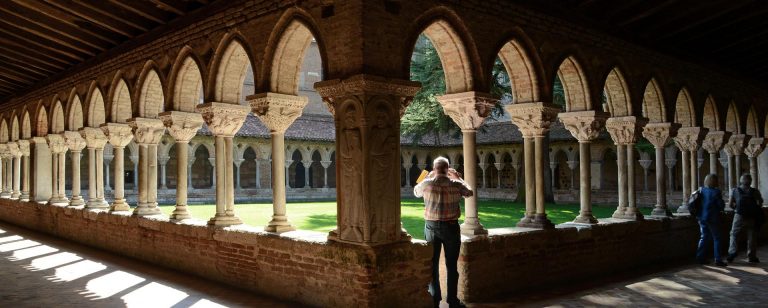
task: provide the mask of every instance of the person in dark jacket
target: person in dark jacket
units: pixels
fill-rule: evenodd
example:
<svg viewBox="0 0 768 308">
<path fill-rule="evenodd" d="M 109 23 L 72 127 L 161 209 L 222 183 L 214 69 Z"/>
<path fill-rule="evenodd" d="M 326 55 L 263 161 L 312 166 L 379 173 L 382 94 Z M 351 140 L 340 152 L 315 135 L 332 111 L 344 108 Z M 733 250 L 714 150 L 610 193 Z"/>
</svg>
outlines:
<svg viewBox="0 0 768 308">
<path fill-rule="evenodd" d="M 727 266 L 727 263 L 723 262 L 720 253 L 720 213 L 724 211 L 725 205 L 722 196 L 721 190 L 717 188 L 718 183 L 717 175 L 713 174 L 708 174 L 705 179 L 705 186 L 700 188 L 701 200 L 701 210 L 697 212 L 697 217 L 700 227 L 700 238 L 696 254 L 697 261 L 702 264 L 706 264 L 705 253 L 706 247 L 710 239 L 714 244 L 714 252 L 715 264 L 718 266 Z"/>
<path fill-rule="evenodd" d="M 748 261 L 751 263 L 759 263 L 756 253 L 758 232 L 765 219 L 762 208 L 763 200 L 759 190 L 751 187 L 752 177 L 748 174 L 743 174 L 740 179 L 740 185 L 736 188 L 732 189 L 729 202 L 729 206 L 735 209 L 735 213 L 730 236 L 729 254 L 727 258 L 729 262 L 733 262 L 737 253 L 737 241 L 739 234 L 743 231 L 747 232 L 747 249 Z"/>
</svg>

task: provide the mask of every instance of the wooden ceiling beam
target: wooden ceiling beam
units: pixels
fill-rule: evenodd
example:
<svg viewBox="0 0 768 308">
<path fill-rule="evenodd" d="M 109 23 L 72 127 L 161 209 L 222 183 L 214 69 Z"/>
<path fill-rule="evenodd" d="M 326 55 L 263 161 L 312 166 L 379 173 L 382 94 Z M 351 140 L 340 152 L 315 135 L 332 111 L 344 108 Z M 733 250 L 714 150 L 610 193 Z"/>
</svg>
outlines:
<svg viewBox="0 0 768 308">
<path fill-rule="evenodd" d="M 18 61 L 18 60 L 6 57 L 4 54 L 0 53 L 0 66 L 6 66 L 15 70 L 23 71 L 27 74 L 34 75 L 38 78 L 42 77 L 46 77 L 52 74 L 54 72 L 41 70 L 41 69 L 23 62 Z"/>
<path fill-rule="evenodd" d="M 638 21 L 649 17 L 657 13 L 663 9 L 675 3 L 677 0 L 665 0 L 661 3 L 658 3 L 650 7 L 645 9 L 639 13 L 634 15 L 619 22 L 618 23 L 619 26 L 623 27 Z"/>
<path fill-rule="evenodd" d="M 26 53 L 21 50 L 19 50 L 0 44 L 0 51 L 3 51 L 9 54 L 9 56 L 15 56 L 19 58 L 24 60 L 28 65 L 34 65 L 43 69 L 49 70 L 53 72 L 64 70 L 64 69 L 69 66 L 51 61 L 47 61 L 48 58 L 37 57 L 32 54 Z"/>
<path fill-rule="evenodd" d="M 153 3 L 159 8 L 170 12 L 174 14 L 182 16 L 186 14 L 187 8 L 188 3 L 171 0 L 149 0 Z"/>
<path fill-rule="evenodd" d="M 682 43 L 696 40 L 706 36 L 710 36 L 725 29 L 734 25 L 753 18 L 761 16 L 768 12 L 768 2 L 764 1 L 759 1 L 757 2 L 753 2 L 752 5 L 745 7 L 743 10 L 736 12 L 725 21 L 719 23 L 714 27 L 705 31 L 692 34 L 688 37 L 684 37 L 680 39 Z"/>
<path fill-rule="evenodd" d="M 108 0 L 113 4 L 123 8 L 159 24 L 165 24 L 174 17 L 168 13 L 148 4 L 144 2 L 136 1 L 129 1 L 131 2 L 116 0 Z"/>
<path fill-rule="evenodd" d="M 128 24 L 121 23 L 110 17 L 99 12 L 80 5 L 69 0 L 47 0 L 48 4 L 55 7 L 59 10 L 78 17 L 83 20 L 83 21 L 119 34 L 125 37 L 130 38 L 134 37 L 140 33 L 139 31 L 147 31 L 141 27 L 135 27 Z"/>
<path fill-rule="evenodd" d="M 657 23 L 648 31 L 651 32 L 661 33 L 658 37 L 662 40 L 684 33 L 689 30 L 723 17 L 726 15 L 731 15 L 734 11 L 738 10 L 751 3 L 749 0 L 746 0 L 739 3 L 735 3 L 729 2 L 729 5 L 724 8 L 720 6 L 711 5 L 707 11 L 701 10 L 694 10 L 684 11 L 684 14 L 693 17 L 683 22 L 679 19 L 671 18 L 665 22 Z M 673 24 L 679 25 L 677 27 L 669 25 Z M 715 3 L 722 4 L 722 2 L 712 2 Z"/>
<path fill-rule="evenodd" d="M 32 84 L 31 82 L 20 80 L 19 79 L 12 76 L 1 70 L 0 71 L 0 77 L 2 77 L 4 81 L 5 80 L 7 84 L 10 84 L 15 87 L 26 87 Z"/>
<path fill-rule="evenodd" d="M 60 33 L 54 32 L 39 25 L 25 20 L 16 16 L 8 14 L 1 8 L 4 6 L 0 6 L 0 22 L 4 23 L 17 29 L 21 32 L 26 32 L 34 35 L 49 41 L 54 42 L 78 52 L 89 56 L 93 56 L 104 49 L 98 49 L 93 46 L 84 46 L 82 42 L 61 35 Z"/>
<path fill-rule="evenodd" d="M 74 0 L 77 4 L 86 8 L 108 16 L 108 17 L 120 22 L 131 26 L 143 32 L 147 32 L 155 26 L 139 22 L 142 20 L 146 20 L 146 19 L 130 11 L 114 6 L 108 5 L 106 1 L 90 1 Z M 67 1 L 65 0 L 54 0 L 57 1 Z"/>
<path fill-rule="evenodd" d="M 11 28 L 0 23 L 0 32 L 7 34 L 9 36 L 0 36 L 0 42 L 13 42 L 12 37 L 16 39 L 15 45 L 29 51 L 31 51 L 44 57 L 55 59 L 69 66 L 74 64 L 73 62 L 85 61 L 85 58 L 62 46 L 52 46 L 57 44 L 52 42 L 48 44 L 43 43 L 36 39 L 36 38 L 19 34 L 17 29 Z M 27 46 L 35 48 L 29 45 L 34 45 L 35 47 L 51 51 L 47 53 L 28 48 Z"/>
<path fill-rule="evenodd" d="M 105 42 L 112 46 L 119 44 L 124 38 L 114 33 L 116 32 L 83 20 L 79 17 L 68 13 L 67 12 L 49 4 L 37 1 L 19 0 L 12 0 L 19 6 L 23 7 L 28 11 L 32 11 L 37 12 L 36 16 L 31 13 L 25 14 L 37 21 L 41 21 L 48 25 L 52 25 L 51 30 L 58 31 L 62 31 L 75 36 L 79 39 L 82 38 L 93 37 L 92 42 L 98 44 Z"/>
<path fill-rule="evenodd" d="M 35 79 L 31 77 L 17 72 L 12 70 L 9 70 L 8 67 L 0 67 L 0 73 L 9 78 L 25 84 L 31 84 L 35 82 L 36 81 Z"/>
</svg>

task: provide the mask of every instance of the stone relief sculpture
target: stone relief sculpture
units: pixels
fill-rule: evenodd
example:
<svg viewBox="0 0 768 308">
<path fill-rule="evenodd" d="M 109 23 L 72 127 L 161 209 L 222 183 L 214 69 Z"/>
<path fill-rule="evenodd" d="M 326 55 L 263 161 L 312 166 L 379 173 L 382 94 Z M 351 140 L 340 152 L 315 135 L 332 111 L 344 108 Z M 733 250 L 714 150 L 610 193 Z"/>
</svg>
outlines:
<svg viewBox="0 0 768 308">
<path fill-rule="evenodd" d="M 350 104 L 343 111 L 341 117 L 338 142 L 341 144 L 340 149 L 340 166 L 347 177 L 339 179 L 339 184 L 341 188 L 340 193 L 344 203 L 343 207 L 338 208 L 338 219 L 342 222 L 340 225 L 342 229 L 338 231 L 340 237 L 344 240 L 356 241 L 360 242 L 364 239 L 362 227 L 363 227 L 363 217 L 362 212 L 363 208 L 362 189 L 362 145 L 361 130 L 357 122 L 357 110 L 354 105 Z"/>
</svg>

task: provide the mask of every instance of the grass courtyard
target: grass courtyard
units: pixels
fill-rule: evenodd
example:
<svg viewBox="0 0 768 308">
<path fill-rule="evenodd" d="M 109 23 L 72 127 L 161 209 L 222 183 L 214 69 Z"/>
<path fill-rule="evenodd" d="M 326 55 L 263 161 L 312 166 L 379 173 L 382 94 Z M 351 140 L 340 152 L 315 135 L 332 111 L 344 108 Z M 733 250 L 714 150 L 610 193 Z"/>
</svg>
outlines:
<svg viewBox="0 0 768 308">
<path fill-rule="evenodd" d="M 287 206 L 287 215 L 294 226 L 298 229 L 326 232 L 332 230 L 336 223 L 336 201 L 320 201 L 318 202 L 289 202 Z M 525 207 L 523 203 L 503 201 L 479 200 L 479 215 L 481 223 L 487 228 L 511 227 L 515 225 L 524 212 Z M 405 229 L 416 239 L 424 239 L 423 226 L 423 204 L 421 199 L 404 199 L 401 201 L 402 207 L 402 222 Z M 272 213 L 272 203 L 253 203 L 251 204 L 236 204 L 235 209 L 236 213 L 247 225 L 263 226 L 269 221 Z M 547 204 L 548 217 L 556 224 L 572 221 L 578 214 L 579 208 L 578 204 Z M 190 205 L 189 210 L 194 218 L 205 219 L 215 216 L 215 206 L 210 204 L 204 205 Z M 599 218 L 611 217 L 616 207 L 601 206 L 593 206 L 593 214 Z M 165 214 L 170 214 L 173 210 L 173 205 L 162 205 L 161 208 Z M 643 214 L 649 215 L 651 208 L 640 208 Z"/>
</svg>

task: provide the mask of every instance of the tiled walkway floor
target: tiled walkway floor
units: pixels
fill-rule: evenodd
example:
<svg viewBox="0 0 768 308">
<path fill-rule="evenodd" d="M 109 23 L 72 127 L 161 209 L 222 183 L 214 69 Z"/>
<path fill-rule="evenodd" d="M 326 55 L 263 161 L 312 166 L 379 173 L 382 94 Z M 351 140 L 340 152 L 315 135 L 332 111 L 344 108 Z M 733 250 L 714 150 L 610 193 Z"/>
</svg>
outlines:
<svg viewBox="0 0 768 308">
<path fill-rule="evenodd" d="M 0 223 L 0 307 L 172 307 L 297 307 L 265 296 L 260 296 L 234 289 L 225 285 L 150 265 L 137 261 L 23 229 L 4 223 Z"/>
</svg>

